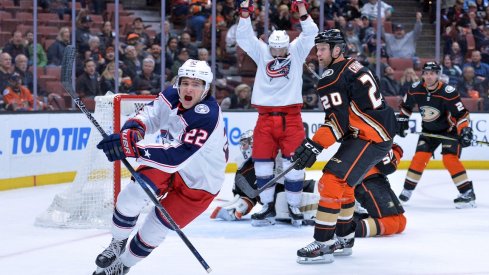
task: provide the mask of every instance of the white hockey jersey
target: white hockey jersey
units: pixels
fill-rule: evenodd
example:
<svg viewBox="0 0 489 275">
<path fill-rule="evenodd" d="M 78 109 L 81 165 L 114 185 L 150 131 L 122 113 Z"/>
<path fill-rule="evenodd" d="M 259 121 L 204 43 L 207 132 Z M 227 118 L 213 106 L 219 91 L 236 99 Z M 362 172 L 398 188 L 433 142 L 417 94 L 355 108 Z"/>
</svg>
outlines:
<svg viewBox="0 0 489 275">
<path fill-rule="evenodd" d="M 302 31 L 299 36 L 290 43 L 289 50 L 289 55 L 285 58 L 280 58 L 274 59 L 271 54 L 268 45 L 263 41 L 258 39 L 255 35 L 252 26 L 250 17 L 246 18 L 240 18 L 236 35 L 237 43 L 254 61 L 257 65 L 257 72 L 255 76 L 251 103 L 256 106 L 285 106 L 299 104 L 303 104 L 302 93 L 302 86 L 303 64 L 310 51 L 314 45 L 314 39 L 318 32 L 318 28 L 314 22 L 309 16 L 305 21 L 301 21 Z"/>
<path fill-rule="evenodd" d="M 141 156 L 137 162 L 170 173 L 178 172 L 189 188 L 194 189 L 204 190 L 212 194 L 217 194 L 221 188 L 224 180 L 226 164 L 229 156 L 228 145 L 221 110 L 216 100 L 212 97 L 207 98 L 189 110 L 179 109 L 179 98 L 176 88 L 169 88 L 160 94 L 156 100 L 146 106 L 133 118 L 142 122 L 146 127 L 146 133 L 154 133 L 159 131 L 161 136 L 161 143 L 153 144 L 137 144 Z"/>
</svg>

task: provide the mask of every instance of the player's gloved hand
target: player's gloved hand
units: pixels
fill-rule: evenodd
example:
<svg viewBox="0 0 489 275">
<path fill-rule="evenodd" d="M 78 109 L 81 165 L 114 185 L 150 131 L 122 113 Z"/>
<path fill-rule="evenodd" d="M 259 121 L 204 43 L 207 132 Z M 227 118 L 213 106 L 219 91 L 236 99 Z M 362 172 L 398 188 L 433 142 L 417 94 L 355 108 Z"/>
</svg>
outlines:
<svg viewBox="0 0 489 275">
<path fill-rule="evenodd" d="M 294 155 L 292 157 L 292 161 L 298 160 L 293 169 L 299 170 L 303 170 L 302 169 L 311 167 L 315 163 L 317 155 L 319 155 L 323 149 L 321 145 L 315 142 L 308 138 L 305 138 L 302 143 L 295 151 Z"/>
<path fill-rule="evenodd" d="M 121 134 L 112 134 L 104 138 L 97 146 L 97 148 L 103 150 L 107 157 L 109 161 L 113 162 L 114 161 L 123 159 L 127 157 L 133 157 L 138 158 L 140 154 L 136 146 L 137 142 L 138 142 L 144 138 L 145 130 L 141 124 L 134 120 L 128 120 L 124 125 L 121 130 Z"/>
<path fill-rule="evenodd" d="M 397 134 L 401 137 L 406 137 L 407 135 L 407 131 L 409 127 L 409 118 L 405 116 L 399 114 L 397 115 L 396 116 L 397 124 L 397 128 L 396 130 Z"/>
<path fill-rule="evenodd" d="M 469 146 L 472 144 L 473 136 L 473 132 L 471 127 L 466 127 L 461 130 L 461 132 L 459 138 L 460 145 L 464 148 Z"/>
<path fill-rule="evenodd" d="M 254 11 L 253 0 L 236 0 L 235 3 L 235 7 L 238 7 L 238 11 L 241 13 L 242 12 L 246 12 L 251 13 Z"/>
</svg>

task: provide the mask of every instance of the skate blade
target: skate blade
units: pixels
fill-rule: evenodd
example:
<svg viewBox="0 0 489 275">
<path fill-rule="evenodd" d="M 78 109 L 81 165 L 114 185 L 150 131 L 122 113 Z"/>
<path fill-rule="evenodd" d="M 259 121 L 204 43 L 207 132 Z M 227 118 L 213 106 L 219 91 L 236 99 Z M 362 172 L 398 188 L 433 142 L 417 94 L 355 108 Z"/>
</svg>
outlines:
<svg viewBox="0 0 489 275">
<path fill-rule="evenodd" d="M 302 257 L 298 256 L 297 259 L 297 263 L 302 264 L 328 264 L 334 262 L 334 259 L 333 254 L 325 254 L 325 255 L 314 257 Z"/>
<path fill-rule="evenodd" d="M 464 203 L 455 203 L 455 207 L 458 209 L 473 208 L 477 208 L 477 206 L 475 202 L 476 201 L 470 201 L 472 202 Z"/>
<path fill-rule="evenodd" d="M 275 224 L 275 218 L 265 218 L 267 219 L 259 220 L 253 220 L 252 218 L 251 225 L 255 227 L 259 227 L 270 226 Z"/>
<path fill-rule="evenodd" d="M 333 254 L 335 256 L 348 256 L 352 255 L 352 248 L 343 248 L 343 249 L 335 251 Z"/>
<path fill-rule="evenodd" d="M 103 272 L 105 268 L 102 268 L 97 266 L 96 270 L 91 274 L 94 275 L 103 274 Z"/>
</svg>

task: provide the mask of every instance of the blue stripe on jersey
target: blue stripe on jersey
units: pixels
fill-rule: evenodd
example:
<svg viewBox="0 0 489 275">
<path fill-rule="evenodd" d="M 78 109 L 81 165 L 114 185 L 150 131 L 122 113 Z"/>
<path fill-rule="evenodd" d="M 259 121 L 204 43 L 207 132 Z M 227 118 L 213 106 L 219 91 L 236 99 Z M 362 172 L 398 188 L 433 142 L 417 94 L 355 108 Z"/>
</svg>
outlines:
<svg viewBox="0 0 489 275">
<path fill-rule="evenodd" d="M 149 162 L 168 167 L 174 167 L 179 165 L 185 161 L 201 148 L 216 128 L 219 121 L 219 106 L 214 98 L 209 96 L 193 108 L 185 111 L 181 115 L 182 120 L 186 124 L 185 133 L 181 138 L 181 144 L 174 147 L 165 147 L 162 145 L 155 145 L 141 146 L 140 154 L 143 159 Z M 171 105 L 175 104 L 170 100 L 175 100 L 176 88 L 171 91 L 166 90 L 168 98 L 164 97 Z M 176 100 L 179 101 L 177 96 Z"/>
<path fill-rule="evenodd" d="M 120 228 L 125 228 L 129 229 L 134 227 L 136 224 L 138 217 L 139 216 L 131 217 L 125 216 L 119 212 L 117 208 L 115 208 L 112 220 L 114 224 L 115 225 Z"/>
<path fill-rule="evenodd" d="M 305 181 L 295 181 L 285 180 L 284 183 L 285 189 L 286 191 L 295 192 L 299 192 L 301 191 L 303 187 L 303 182 Z"/>
<path fill-rule="evenodd" d="M 141 258 L 146 257 L 153 251 L 155 247 L 147 245 L 147 244 L 143 242 L 139 234 L 139 232 L 131 241 L 129 247 L 131 252 L 137 257 Z"/>
</svg>

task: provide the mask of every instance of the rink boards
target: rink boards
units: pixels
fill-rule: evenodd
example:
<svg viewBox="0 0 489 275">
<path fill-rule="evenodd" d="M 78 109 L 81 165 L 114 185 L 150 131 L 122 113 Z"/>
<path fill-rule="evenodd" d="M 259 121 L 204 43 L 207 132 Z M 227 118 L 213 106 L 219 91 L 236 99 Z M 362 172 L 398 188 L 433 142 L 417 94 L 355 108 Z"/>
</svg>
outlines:
<svg viewBox="0 0 489 275">
<path fill-rule="evenodd" d="M 44 114 L 9 114 L 1 115 L 0 130 L 0 190 L 23 187 L 68 182 L 72 181 L 77 170 L 83 163 L 83 154 L 87 147 L 90 138 L 100 139 L 98 132 L 91 128 L 91 124 L 82 113 L 46 113 Z M 230 160 L 227 171 L 232 173 L 236 168 L 236 160 L 240 157 L 239 144 L 239 136 L 245 131 L 254 128 L 257 117 L 257 112 L 224 112 L 224 120 L 230 147 Z M 464 149 L 461 157 L 467 169 L 489 169 L 489 146 L 476 145 Z M 471 114 L 471 126 L 474 131 L 474 135 L 477 140 L 488 141 L 489 119 L 489 114 L 485 113 Z M 396 137 L 395 141 L 404 148 L 404 156 L 401 163 L 401 168 L 406 168 L 415 151 L 418 135 L 412 133 L 405 138 Z M 302 116 L 307 134 L 311 138 L 324 120 L 324 114 L 320 112 L 304 112 Z M 322 169 L 325 163 L 336 151 L 338 144 L 334 144 L 320 155 L 313 169 Z M 421 132 L 421 119 L 419 113 L 411 115 L 410 124 L 411 132 Z M 443 167 L 439 147 L 428 167 L 434 169 Z"/>
</svg>

